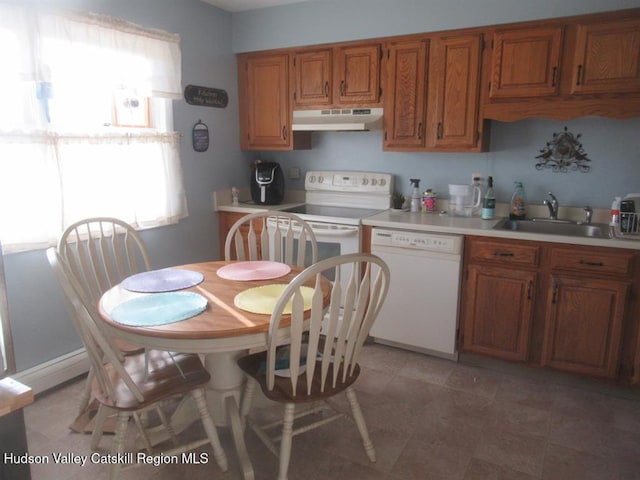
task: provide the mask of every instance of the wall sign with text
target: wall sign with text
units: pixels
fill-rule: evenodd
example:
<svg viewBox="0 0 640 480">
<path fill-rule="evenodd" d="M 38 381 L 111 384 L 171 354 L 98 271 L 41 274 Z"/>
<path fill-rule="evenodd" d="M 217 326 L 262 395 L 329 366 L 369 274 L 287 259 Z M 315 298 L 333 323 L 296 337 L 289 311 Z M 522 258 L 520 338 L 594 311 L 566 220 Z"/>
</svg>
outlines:
<svg viewBox="0 0 640 480">
<path fill-rule="evenodd" d="M 192 85 L 186 85 L 184 92 L 184 97 L 187 102 L 192 105 L 213 107 L 222 108 L 226 108 L 228 103 L 228 95 L 225 90 L 216 88 Z"/>
</svg>

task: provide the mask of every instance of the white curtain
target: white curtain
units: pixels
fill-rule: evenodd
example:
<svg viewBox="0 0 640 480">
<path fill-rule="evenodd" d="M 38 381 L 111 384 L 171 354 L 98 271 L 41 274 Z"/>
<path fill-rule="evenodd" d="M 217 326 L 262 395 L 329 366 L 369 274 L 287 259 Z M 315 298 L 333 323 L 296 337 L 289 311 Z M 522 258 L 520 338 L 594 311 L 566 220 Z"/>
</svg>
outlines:
<svg viewBox="0 0 640 480">
<path fill-rule="evenodd" d="M 4 271 L 4 266 L 3 249 L 0 241 L 0 379 L 9 374 L 15 373 L 15 361 L 13 347 L 10 324 L 9 323 L 5 276 Z"/>
<path fill-rule="evenodd" d="M 172 131 L 171 98 L 181 98 L 181 56 L 178 35 L 142 28 L 120 20 L 91 14 L 60 13 L 0 3 L 0 66 L 0 166 L 0 235 L 6 252 L 44 247 L 53 244 L 67 225 L 79 219 L 94 216 L 115 216 L 142 228 L 174 223 L 187 215 L 179 153 L 180 134 Z"/>
</svg>

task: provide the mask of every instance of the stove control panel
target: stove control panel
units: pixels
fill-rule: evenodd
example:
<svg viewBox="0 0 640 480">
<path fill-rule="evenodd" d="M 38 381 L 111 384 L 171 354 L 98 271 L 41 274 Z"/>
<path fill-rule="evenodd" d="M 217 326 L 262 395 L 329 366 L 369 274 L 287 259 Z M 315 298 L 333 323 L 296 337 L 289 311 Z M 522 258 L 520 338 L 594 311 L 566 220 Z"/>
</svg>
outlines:
<svg viewBox="0 0 640 480">
<path fill-rule="evenodd" d="M 368 193 L 390 195 L 393 190 L 393 175 L 388 173 L 370 172 L 328 171 L 307 171 L 305 178 L 305 191 L 312 191 L 339 192 Z"/>
</svg>

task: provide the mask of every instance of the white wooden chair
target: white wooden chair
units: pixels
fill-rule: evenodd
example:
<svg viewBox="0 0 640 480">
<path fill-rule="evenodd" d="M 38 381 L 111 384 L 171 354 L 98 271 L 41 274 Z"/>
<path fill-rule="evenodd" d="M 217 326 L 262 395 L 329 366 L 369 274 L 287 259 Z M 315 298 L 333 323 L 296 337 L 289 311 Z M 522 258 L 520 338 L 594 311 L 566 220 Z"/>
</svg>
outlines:
<svg viewBox="0 0 640 480">
<path fill-rule="evenodd" d="M 143 353 L 122 357 L 118 349 L 100 327 L 97 311 L 83 294 L 83 289 L 75 280 L 68 267 L 55 248 L 47 249 L 47 257 L 63 290 L 75 326 L 84 343 L 93 368 L 94 378 L 92 385 L 93 394 L 100 404 L 98 415 L 102 420 L 111 414 L 117 413 L 117 424 L 111 453 L 121 458 L 124 453 L 129 420 L 133 418 L 148 454 L 157 455 L 150 443 L 140 417 L 142 413 L 154 409 L 176 445 L 161 453 L 168 456 L 180 454 L 210 443 L 217 463 L 223 471 L 227 471 L 227 459 L 222 447 L 205 398 L 205 388 L 211 377 L 196 354 L 182 354 L 170 355 L 166 352 L 151 350 L 148 360 Z M 195 401 L 207 437 L 179 445 L 161 407 L 165 401 L 175 396 L 182 396 L 190 393 Z M 97 448 L 102 436 L 101 428 L 96 427 L 90 444 L 93 451 Z M 116 480 L 123 466 L 122 462 L 114 462 L 110 479 Z"/>
<path fill-rule="evenodd" d="M 81 287 L 89 301 L 96 306 L 103 293 L 131 275 L 150 270 L 151 264 L 145 244 L 134 228 L 120 219 L 109 217 L 94 217 L 81 220 L 70 225 L 63 233 L 58 242 L 58 251 L 69 267 L 70 272 Z M 79 414 L 83 414 L 87 408 L 91 399 L 91 384 L 94 372 L 90 369 L 85 388 L 79 403 Z M 136 354 L 144 350 L 139 347 L 118 340 L 116 344 L 124 355 Z"/>
<path fill-rule="evenodd" d="M 230 228 L 225 241 L 225 260 L 231 260 L 236 259 L 242 261 L 270 260 L 285 263 L 289 265 L 307 266 L 317 262 L 317 244 L 315 236 L 311 228 L 302 218 L 292 213 L 276 211 L 264 211 L 249 214 L 241 218 Z"/>
<path fill-rule="evenodd" d="M 325 402 L 337 394 L 345 392 L 351 408 L 351 415 L 361 435 L 365 451 L 371 461 L 375 461 L 375 453 L 353 385 L 360 373 L 358 359 L 365 340 L 384 302 L 389 286 L 389 268 L 379 257 L 367 254 L 349 254 L 321 261 L 309 267 L 293 279 L 277 301 L 271 317 L 267 351 L 243 357 L 237 362 L 248 378 L 240 412 L 258 436 L 274 454 L 279 455 L 279 469 L 278 480 L 286 480 L 291 451 L 292 437 L 346 415 L 334 409 L 334 416 L 323 415 L 321 419 L 294 429 L 294 420 L 326 408 L 323 402 L 320 407 L 313 405 L 321 400 Z M 268 399 L 284 404 L 284 417 L 282 422 L 265 426 L 256 424 L 249 415 L 253 396 L 258 385 Z M 323 307 L 323 296 L 320 286 L 322 276 L 328 277 L 332 272 L 337 280 L 332 285 L 329 308 Z M 305 312 L 301 289 L 305 285 L 315 288 L 310 310 Z M 340 275 L 347 275 L 349 279 L 344 290 L 340 281 Z M 291 301 L 291 316 L 282 312 Z M 302 403 L 308 407 L 302 412 L 294 412 Z M 272 432 L 270 428 L 282 425 L 281 432 Z M 283 335 L 290 339 L 288 344 L 282 344 Z"/>
</svg>

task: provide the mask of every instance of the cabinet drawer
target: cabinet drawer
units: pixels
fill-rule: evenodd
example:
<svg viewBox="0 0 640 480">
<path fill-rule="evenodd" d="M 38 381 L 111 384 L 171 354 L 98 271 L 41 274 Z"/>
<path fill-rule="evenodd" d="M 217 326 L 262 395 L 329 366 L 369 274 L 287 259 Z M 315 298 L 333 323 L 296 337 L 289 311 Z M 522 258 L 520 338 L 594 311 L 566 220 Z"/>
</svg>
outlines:
<svg viewBox="0 0 640 480">
<path fill-rule="evenodd" d="M 492 241 L 473 241 L 471 244 L 471 252 L 470 257 L 472 261 L 489 261 L 498 263 L 502 265 L 509 264 L 528 266 L 537 266 L 539 262 L 540 253 L 540 248 L 533 245 L 517 245 Z"/>
<path fill-rule="evenodd" d="M 553 248 L 551 252 L 551 269 L 557 269 L 570 270 L 597 273 L 629 276 L 632 272 L 634 254 L 629 252 L 606 252 L 577 249 Z"/>
</svg>

